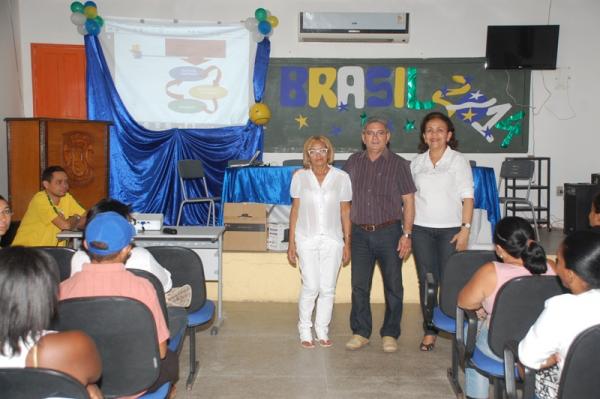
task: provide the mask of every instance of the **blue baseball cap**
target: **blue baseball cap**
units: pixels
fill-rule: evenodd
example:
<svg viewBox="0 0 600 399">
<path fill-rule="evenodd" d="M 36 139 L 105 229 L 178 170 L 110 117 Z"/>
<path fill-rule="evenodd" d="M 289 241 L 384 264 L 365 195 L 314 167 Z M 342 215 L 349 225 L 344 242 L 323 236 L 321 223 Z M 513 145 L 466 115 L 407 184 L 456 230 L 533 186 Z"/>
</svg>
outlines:
<svg viewBox="0 0 600 399">
<path fill-rule="evenodd" d="M 97 215 L 87 224 L 85 231 L 85 240 L 87 244 L 87 249 L 90 253 L 103 256 L 114 254 L 120 251 L 132 242 L 132 240 L 135 235 L 135 228 L 122 216 L 115 212 L 104 212 Z"/>
</svg>

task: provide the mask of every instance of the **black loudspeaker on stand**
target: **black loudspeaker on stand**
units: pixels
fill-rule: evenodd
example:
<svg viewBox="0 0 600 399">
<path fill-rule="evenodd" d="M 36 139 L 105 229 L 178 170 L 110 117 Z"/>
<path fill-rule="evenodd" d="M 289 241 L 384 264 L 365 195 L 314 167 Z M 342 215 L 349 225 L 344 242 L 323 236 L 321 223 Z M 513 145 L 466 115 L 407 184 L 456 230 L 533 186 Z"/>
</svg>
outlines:
<svg viewBox="0 0 600 399">
<path fill-rule="evenodd" d="M 567 234 L 577 231 L 589 228 L 588 214 L 590 213 L 592 199 L 600 190 L 600 183 L 596 184 L 588 183 L 564 183 L 564 233 Z"/>
</svg>

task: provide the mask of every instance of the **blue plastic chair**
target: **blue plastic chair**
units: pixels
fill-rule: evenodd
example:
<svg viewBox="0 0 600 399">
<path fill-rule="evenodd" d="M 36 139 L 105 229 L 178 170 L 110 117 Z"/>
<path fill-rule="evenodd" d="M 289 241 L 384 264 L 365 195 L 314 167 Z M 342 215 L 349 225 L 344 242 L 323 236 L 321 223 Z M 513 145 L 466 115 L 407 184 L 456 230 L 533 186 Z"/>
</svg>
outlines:
<svg viewBox="0 0 600 399">
<path fill-rule="evenodd" d="M 192 301 L 188 311 L 187 335 L 189 336 L 189 348 L 190 352 L 189 363 L 189 374 L 186 383 L 187 390 L 191 389 L 198 371 L 199 363 L 196 359 L 196 335 L 197 328 L 209 323 L 213 318 L 215 313 L 215 304 L 206 298 L 206 285 L 202 261 L 196 252 L 188 248 L 172 246 L 157 246 L 147 248 L 161 265 L 170 271 L 172 280 L 175 286 L 180 286 L 186 284 L 190 284 L 192 288 Z"/>
<path fill-rule="evenodd" d="M 425 292 L 426 292 L 425 302 L 426 312 L 425 323 L 428 328 L 434 327 L 453 335 L 456 333 L 456 311 L 458 294 L 479 268 L 484 264 L 496 260 L 495 251 L 473 250 L 454 253 L 449 259 L 446 265 L 439 292 L 439 306 L 437 299 L 438 284 L 431 274 L 427 275 Z M 458 352 L 453 338 L 451 366 L 447 371 L 447 376 L 456 396 L 462 395 L 462 389 L 458 380 Z"/>
<path fill-rule="evenodd" d="M 488 334 L 488 343 L 490 348 L 495 355 L 503 359 L 505 347 L 511 343 L 518 342 L 523 338 L 543 310 L 546 299 L 566 292 L 557 276 L 541 276 L 537 275 L 514 278 L 501 287 L 497 295 L 492 312 Z M 478 318 L 474 311 L 457 308 L 457 331 L 455 341 L 459 351 L 461 368 L 469 367 L 474 368 L 490 379 L 494 386 L 495 398 L 503 398 L 505 370 L 504 362 L 493 359 L 486 355 L 475 345 Z M 466 343 L 464 330 L 461 326 L 465 316 L 468 323 Z"/>
</svg>

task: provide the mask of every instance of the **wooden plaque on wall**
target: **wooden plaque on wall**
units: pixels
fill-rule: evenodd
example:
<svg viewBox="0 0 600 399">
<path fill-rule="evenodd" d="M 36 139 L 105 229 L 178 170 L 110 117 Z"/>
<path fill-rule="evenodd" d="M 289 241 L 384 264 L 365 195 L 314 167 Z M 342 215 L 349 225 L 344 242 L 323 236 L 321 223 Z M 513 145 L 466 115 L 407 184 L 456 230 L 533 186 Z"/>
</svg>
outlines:
<svg viewBox="0 0 600 399">
<path fill-rule="evenodd" d="M 14 220 L 21 220 L 33 195 L 41 189 L 41 173 L 47 167 L 53 165 L 61 165 L 68 173 L 71 194 L 87 209 L 103 198 L 108 197 L 109 135 L 109 126 L 112 122 L 80 120 L 39 118 L 7 118 L 8 156 L 8 174 L 9 196 L 14 213 Z"/>
</svg>

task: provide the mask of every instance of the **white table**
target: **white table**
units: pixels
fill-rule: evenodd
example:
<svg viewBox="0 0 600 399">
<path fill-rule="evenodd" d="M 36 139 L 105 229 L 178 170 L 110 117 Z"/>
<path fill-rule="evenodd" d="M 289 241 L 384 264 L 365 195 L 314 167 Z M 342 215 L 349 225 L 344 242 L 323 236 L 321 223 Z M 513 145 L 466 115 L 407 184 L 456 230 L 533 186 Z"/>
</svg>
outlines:
<svg viewBox="0 0 600 399">
<path fill-rule="evenodd" d="M 151 246 L 178 246 L 190 248 L 196 252 L 201 257 L 204 269 L 206 281 L 217 281 L 218 287 L 217 312 L 217 319 L 211 330 L 211 335 L 216 335 L 224 320 L 223 316 L 222 301 L 223 284 L 222 271 L 222 245 L 223 235 L 225 228 L 221 226 L 212 227 L 190 226 L 176 226 L 177 234 L 166 234 L 161 231 L 150 231 L 138 232 L 134 238 L 135 243 L 140 246 L 146 247 Z M 70 240 L 72 248 L 77 249 L 81 246 L 82 231 L 62 231 L 56 236 L 60 240 Z"/>
</svg>

